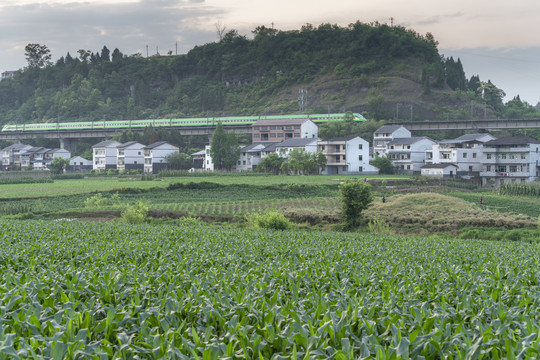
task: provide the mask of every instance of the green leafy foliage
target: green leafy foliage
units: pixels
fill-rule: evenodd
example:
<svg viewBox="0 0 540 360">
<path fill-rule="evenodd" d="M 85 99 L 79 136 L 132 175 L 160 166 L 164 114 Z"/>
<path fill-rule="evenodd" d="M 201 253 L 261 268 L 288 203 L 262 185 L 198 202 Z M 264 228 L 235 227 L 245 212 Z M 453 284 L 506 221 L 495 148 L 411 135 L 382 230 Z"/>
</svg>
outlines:
<svg viewBox="0 0 540 360">
<path fill-rule="evenodd" d="M 246 219 L 249 225 L 260 228 L 265 229 L 282 230 L 286 230 L 290 228 L 291 224 L 289 220 L 281 213 L 277 211 L 272 210 L 268 210 L 263 213 L 254 213 L 246 215 Z"/>
<path fill-rule="evenodd" d="M 240 155 L 240 150 L 237 137 L 231 132 L 226 132 L 220 121 L 218 123 L 212 137 L 210 149 L 210 153 L 215 169 L 220 170 L 230 170 L 236 163 Z"/>
<path fill-rule="evenodd" d="M 186 226 L 127 225 L 120 223 L 96 223 L 21 221 L 0 221 L 0 283 L 2 290 L 2 355 L 6 358 L 187 358 L 212 359 L 229 358 L 270 359 L 299 358 L 369 359 L 516 358 L 537 358 L 540 351 L 538 335 L 537 295 L 540 248 L 536 245 L 511 241 L 492 242 L 456 239 L 333 233 L 276 231 L 204 227 L 191 223 Z"/>
<path fill-rule="evenodd" d="M 358 226 L 360 221 L 360 217 L 363 210 L 367 209 L 370 204 L 373 200 L 373 196 L 370 185 L 365 182 L 354 179 L 346 179 L 339 187 L 342 206 L 342 213 L 343 221 L 346 227 L 351 228 Z"/>
<path fill-rule="evenodd" d="M 126 223 L 131 224 L 140 224 L 146 221 L 148 212 L 149 211 L 149 207 L 144 201 L 140 200 L 134 204 L 128 207 L 126 210 L 122 212 L 121 216 L 121 220 Z"/>
</svg>

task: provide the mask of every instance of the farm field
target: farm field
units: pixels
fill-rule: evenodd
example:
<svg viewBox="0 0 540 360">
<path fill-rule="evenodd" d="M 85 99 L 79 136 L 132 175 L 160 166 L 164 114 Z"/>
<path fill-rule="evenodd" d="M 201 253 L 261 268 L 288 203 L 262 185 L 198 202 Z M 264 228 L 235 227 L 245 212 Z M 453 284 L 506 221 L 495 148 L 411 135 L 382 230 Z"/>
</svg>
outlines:
<svg viewBox="0 0 540 360">
<path fill-rule="evenodd" d="M 199 226 L 130 226 L 117 223 L 14 221 L 0 220 L 0 274 L 3 356 L 13 358 L 209 358 L 282 359 L 295 358 L 378 359 L 421 358 L 538 358 L 540 351 L 539 321 L 540 245 L 520 242 L 494 242 L 433 238 L 316 232 L 249 230 Z"/>
<path fill-rule="evenodd" d="M 123 189 L 138 189 L 165 188 L 171 184 L 178 183 L 188 183 L 211 182 L 226 185 L 258 185 L 263 186 L 281 184 L 306 185 L 337 185 L 344 180 L 345 176 L 299 176 L 271 175 L 226 176 L 212 176 L 208 177 L 198 176 L 174 177 L 164 177 L 149 181 L 140 181 L 141 177 L 125 178 L 104 177 L 67 180 L 56 180 L 52 183 L 24 184 L 10 184 L 0 185 L 0 199 L 21 198 L 32 198 L 52 196 L 62 196 L 100 192 L 105 192 Z M 369 176 L 369 179 L 397 179 L 404 179 L 404 176 Z M 353 175 L 346 178 L 355 178 Z"/>
</svg>

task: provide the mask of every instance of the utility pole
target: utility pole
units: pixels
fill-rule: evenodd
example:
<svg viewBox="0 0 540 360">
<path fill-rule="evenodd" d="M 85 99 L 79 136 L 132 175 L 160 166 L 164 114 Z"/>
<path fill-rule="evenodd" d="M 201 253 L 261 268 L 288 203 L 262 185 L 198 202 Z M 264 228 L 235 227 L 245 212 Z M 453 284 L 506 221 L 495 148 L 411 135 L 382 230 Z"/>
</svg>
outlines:
<svg viewBox="0 0 540 360">
<path fill-rule="evenodd" d="M 298 103 L 299 101 L 299 109 L 301 113 L 304 113 L 307 102 L 307 89 L 300 89 L 299 92 Z"/>
<path fill-rule="evenodd" d="M 148 59 L 148 45 L 146 45 L 146 56 Z"/>
</svg>

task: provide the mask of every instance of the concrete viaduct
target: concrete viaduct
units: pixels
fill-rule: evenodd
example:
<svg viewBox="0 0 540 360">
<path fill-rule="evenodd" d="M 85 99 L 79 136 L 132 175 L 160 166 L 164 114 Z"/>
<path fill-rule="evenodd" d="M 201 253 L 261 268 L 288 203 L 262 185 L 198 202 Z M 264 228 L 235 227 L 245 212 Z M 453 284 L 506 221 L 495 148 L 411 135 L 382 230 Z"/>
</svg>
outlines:
<svg viewBox="0 0 540 360">
<path fill-rule="evenodd" d="M 402 125 L 411 131 L 463 130 L 478 131 L 484 131 L 500 129 L 511 129 L 540 128 L 540 119 L 495 119 L 473 120 L 431 121 L 392 123 L 388 125 Z M 50 138 L 59 139 L 61 147 L 74 151 L 76 148 L 77 139 L 88 138 L 111 138 L 117 134 L 118 130 L 111 129 L 109 130 L 87 130 L 35 131 L 13 132 L 0 132 L 0 140 L 15 140 L 19 141 L 40 138 Z M 189 136 L 192 135 L 207 135 L 210 139 L 216 126 L 208 125 L 203 126 L 189 126 L 177 128 L 181 135 Z M 251 135 L 251 125 L 225 125 L 226 129 L 240 135 Z M 136 131 L 143 132 L 144 128 L 130 129 Z"/>
<path fill-rule="evenodd" d="M 77 141 L 84 138 L 109 139 L 115 136 L 120 131 L 117 129 L 95 130 L 85 130 L 78 129 L 74 130 L 48 130 L 28 131 L 20 132 L 16 131 L 0 132 L 0 140 L 12 140 L 21 141 L 41 138 L 56 139 L 60 140 L 60 147 L 72 151 L 76 150 Z M 191 126 L 175 127 L 181 135 L 188 136 L 198 135 L 211 137 L 215 128 L 214 124 L 207 126 Z M 239 135 L 244 135 L 251 134 L 251 125 L 224 125 L 225 129 Z M 144 132 L 145 128 L 132 128 L 131 132 Z M 155 128 L 156 130 L 161 129 L 171 129 L 166 126 L 161 128 Z"/>
</svg>

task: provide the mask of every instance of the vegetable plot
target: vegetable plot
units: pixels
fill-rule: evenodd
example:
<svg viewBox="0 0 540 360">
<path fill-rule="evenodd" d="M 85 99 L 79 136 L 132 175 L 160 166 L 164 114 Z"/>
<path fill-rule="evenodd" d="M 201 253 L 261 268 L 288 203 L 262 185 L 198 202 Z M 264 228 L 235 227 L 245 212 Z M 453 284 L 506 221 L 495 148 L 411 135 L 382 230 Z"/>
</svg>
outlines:
<svg viewBox="0 0 540 360">
<path fill-rule="evenodd" d="M 538 245 L 516 242 L 490 242 L 330 233 L 244 230 L 197 226 L 175 227 L 130 226 L 117 223 L 35 222 L 0 222 L 0 358 L 68 358 L 289 359 L 357 359 L 418 359 L 539 358 L 540 287 L 540 249 Z"/>
</svg>

